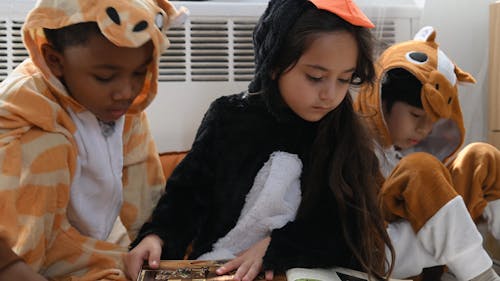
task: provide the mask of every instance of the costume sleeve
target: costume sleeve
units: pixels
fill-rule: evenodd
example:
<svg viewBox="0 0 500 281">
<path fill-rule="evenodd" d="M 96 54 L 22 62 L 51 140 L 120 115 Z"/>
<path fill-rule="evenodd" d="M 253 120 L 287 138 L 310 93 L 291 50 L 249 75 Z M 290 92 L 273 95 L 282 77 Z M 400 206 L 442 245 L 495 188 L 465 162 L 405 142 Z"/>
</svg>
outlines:
<svg viewBox="0 0 500 281">
<path fill-rule="evenodd" d="M 11 250 L 25 261 L 34 271 L 45 272 L 46 276 L 55 280 L 75 275 L 82 276 L 87 274 L 106 277 L 108 268 L 118 268 L 122 251 L 118 246 L 84 236 L 68 223 L 66 212 L 70 197 L 71 181 L 75 171 L 77 152 L 70 140 L 70 136 L 63 133 L 49 133 L 36 127 L 25 126 L 14 130 L 0 130 L 0 140 L 3 144 L 0 149 L 0 241 L 4 241 Z M 0 115 L 0 122 L 7 122 L 5 117 Z M 8 125 L 3 123 L 2 129 Z M 12 117 L 9 122 L 14 122 Z"/>
<path fill-rule="evenodd" d="M 153 138 L 150 131 L 146 114 L 143 112 L 139 114 L 127 116 L 124 131 L 124 153 L 123 182 L 123 189 L 124 203 L 120 215 L 122 221 L 128 232 L 130 238 L 133 240 L 136 236 L 140 228 L 150 217 L 153 209 L 164 190 L 165 182 L 160 160 Z"/>
<path fill-rule="evenodd" d="M 70 193 L 77 166 L 78 148 L 73 136 L 75 127 L 70 117 L 59 104 L 60 100 L 54 97 L 31 63 L 27 60 L 13 71 L 13 75 L 2 84 L 0 105 L 0 240 L 11 252 L 0 249 L 1 253 L 8 255 L 7 259 L 12 259 L 11 251 L 18 256 L 36 272 L 43 272 L 44 276 L 51 280 L 68 280 L 77 275 L 80 280 L 96 280 L 105 278 L 109 275 L 115 280 L 127 280 L 122 272 L 119 277 L 122 268 L 121 257 L 127 249 L 82 235 L 67 220 L 67 210 L 70 200 Z M 0 261 L 5 262 L 2 255 Z"/>
<path fill-rule="evenodd" d="M 166 193 L 162 196 L 153 213 L 152 220 L 143 226 L 137 239 L 132 243 L 131 247 L 137 245 L 143 237 L 149 234 L 156 234 L 164 241 L 164 248 L 162 252 L 162 258 L 171 259 L 182 259 L 185 255 L 187 246 L 193 239 L 198 229 L 206 217 L 210 204 L 211 193 L 214 183 L 214 166 L 216 153 L 213 148 L 217 111 L 216 101 L 214 102 L 204 117 L 194 140 L 191 150 L 175 169 L 166 184 Z"/>
<path fill-rule="evenodd" d="M 29 264 L 36 269 L 41 266 L 41 262 L 47 258 L 45 255 L 53 240 L 60 230 L 61 222 L 65 217 L 64 212 L 67 204 L 71 177 L 75 167 L 67 162 L 76 162 L 76 155 L 71 153 L 70 144 L 63 135 L 47 133 L 42 130 L 26 126 L 13 131 L 1 130 L 0 139 L 3 143 L 0 149 L 0 217 L 0 237 L 20 256 Z M 0 121 L 7 121 L 4 117 Z"/>
</svg>

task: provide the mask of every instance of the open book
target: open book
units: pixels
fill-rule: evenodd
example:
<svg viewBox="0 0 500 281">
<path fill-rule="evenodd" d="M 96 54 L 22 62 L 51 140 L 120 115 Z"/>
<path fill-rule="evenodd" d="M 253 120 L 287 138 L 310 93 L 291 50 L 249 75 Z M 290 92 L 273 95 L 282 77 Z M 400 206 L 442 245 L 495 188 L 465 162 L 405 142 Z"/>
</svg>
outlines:
<svg viewBox="0 0 500 281">
<path fill-rule="evenodd" d="M 226 281 L 233 280 L 234 271 L 224 275 L 217 275 L 215 272 L 216 269 L 224 264 L 227 260 L 213 260 L 209 261 L 195 260 L 162 260 L 158 269 L 152 269 L 145 265 L 141 268 L 137 281 L 157 281 L 161 280 L 166 281 Z M 277 274 L 273 281 L 287 281 L 285 276 Z M 264 275 L 260 274 L 254 281 L 265 281 Z"/>
<path fill-rule="evenodd" d="M 233 280 L 234 272 L 231 272 L 225 275 L 217 275 L 214 271 L 228 260 L 161 260 L 158 269 L 152 269 L 145 265 L 141 268 L 137 281 L 222 281 L 226 281 Z M 368 281 L 367 274 L 357 271 L 339 267 L 331 269 L 316 269 L 296 268 L 290 269 L 284 274 L 275 274 L 273 281 Z M 262 273 L 253 281 L 266 281 Z M 403 281 L 396 279 L 391 279 L 391 281 Z"/>
<path fill-rule="evenodd" d="M 340 267 L 334 267 L 336 268 L 327 269 L 313 268 L 315 269 L 303 268 L 294 268 L 287 270 L 286 275 L 287 281 L 365 281 L 369 280 L 367 274 L 362 272 Z M 397 281 L 403 281 L 399 279 L 395 279 L 391 278 L 390 280 Z"/>
</svg>

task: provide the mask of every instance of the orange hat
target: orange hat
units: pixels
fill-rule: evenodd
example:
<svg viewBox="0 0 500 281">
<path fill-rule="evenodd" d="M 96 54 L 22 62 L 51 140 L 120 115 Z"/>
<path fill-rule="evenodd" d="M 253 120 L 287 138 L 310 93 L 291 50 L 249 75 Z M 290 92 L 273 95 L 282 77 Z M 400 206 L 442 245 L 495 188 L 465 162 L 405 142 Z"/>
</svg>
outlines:
<svg viewBox="0 0 500 281">
<path fill-rule="evenodd" d="M 375 27 L 374 25 L 368 18 L 357 6 L 353 1 L 349 0 L 308 0 L 311 2 L 319 9 L 326 10 L 333 13 L 337 15 L 348 22 L 354 25 L 364 27 L 371 28 Z"/>
</svg>

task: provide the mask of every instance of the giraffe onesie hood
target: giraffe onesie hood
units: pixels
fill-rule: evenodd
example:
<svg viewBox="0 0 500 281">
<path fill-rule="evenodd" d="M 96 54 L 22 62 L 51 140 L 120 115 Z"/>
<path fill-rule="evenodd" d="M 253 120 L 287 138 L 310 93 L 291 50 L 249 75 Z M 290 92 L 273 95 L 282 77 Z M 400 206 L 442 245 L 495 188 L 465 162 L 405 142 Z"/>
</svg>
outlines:
<svg viewBox="0 0 500 281">
<path fill-rule="evenodd" d="M 500 173 L 500 153 L 492 146 L 482 143 L 475 143 L 462 148 L 465 136 L 463 118 L 458 96 L 458 83 L 475 83 L 474 77 L 459 68 L 440 48 L 436 41 L 436 32 L 433 27 L 427 26 L 418 31 L 414 39 L 396 44 L 384 51 L 375 64 L 376 76 L 375 83 L 362 87 L 355 101 L 355 109 L 362 114 L 374 134 L 381 170 L 386 179 L 380 192 L 383 209 L 389 222 L 388 232 L 396 252 L 395 277 L 407 278 L 419 274 L 423 268 L 446 264 L 459 280 L 470 280 L 491 267 L 492 261 L 482 246 L 482 239 L 474 223 L 486 217 L 495 235 L 500 224 L 498 202 L 500 195 L 500 184 L 496 179 Z M 382 97 L 382 84 L 392 78 L 386 73 L 395 68 L 403 68 L 421 82 L 420 99 L 423 109 L 433 122 L 432 131 L 413 147 L 403 150 L 395 147 L 385 119 Z M 399 90 L 400 95 L 410 94 Z"/>
<path fill-rule="evenodd" d="M 59 79 L 52 74 L 42 55 L 41 46 L 47 42 L 42 28 L 55 29 L 82 22 L 96 22 L 102 34 L 111 42 L 120 47 L 136 48 L 151 40 L 154 47 L 152 60 L 148 66 L 144 85 L 123 118 L 123 129 L 120 142 L 124 146 L 116 150 L 123 154 L 121 185 L 121 207 L 118 215 L 132 240 L 149 215 L 164 187 L 165 182 L 158 156 L 143 110 L 151 103 L 157 93 L 158 65 L 159 57 L 169 44 L 165 34 L 168 27 L 187 12 L 182 8 L 178 10 L 166 0 L 39 0 L 34 8 L 28 15 L 22 28 L 23 40 L 30 57 L 20 64 L 0 85 L 0 242 L 4 242 L 34 270 L 52 280 L 125 280 L 121 256 L 127 250 L 117 245 L 84 235 L 69 222 L 67 217 L 70 193 L 78 166 L 79 148 L 75 136 L 78 127 L 70 113 L 80 113 L 88 110 L 71 97 Z"/>
</svg>

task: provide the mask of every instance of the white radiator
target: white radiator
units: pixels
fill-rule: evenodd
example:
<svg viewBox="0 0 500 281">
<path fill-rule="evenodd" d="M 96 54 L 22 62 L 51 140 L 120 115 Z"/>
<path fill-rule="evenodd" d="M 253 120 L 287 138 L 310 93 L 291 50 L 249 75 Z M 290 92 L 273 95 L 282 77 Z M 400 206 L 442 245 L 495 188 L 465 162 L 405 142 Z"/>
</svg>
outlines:
<svg viewBox="0 0 500 281">
<path fill-rule="evenodd" d="M 195 2 L 172 1 L 177 7 L 184 6 L 190 10 L 190 17 L 183 27 L 173 27 L 168 33 L 172 46 L 161 57 L 159 81 L 159 91 L 157 98 L 147 110 L 149 115 L 153 134 L 160 152 L 183 151 L 189 149 L 200 121 L 210 102 L 219 96 L 236 93 L 246 88 L 253 74 L 252 30 L 259 16 L 264 10 L 267 4 L 266 0 L 224 0 Z M 360 7 L 377 26 L 373 31 L 380 43 L 381 50 L 393 43 L 411 39 L 418 28 L 422 8 L 412 0 L 356 0 Z M 27 53 L 22 43 L 20 31 L 25 16 L 36 0 L 0 0 L 0 80 L 4 79 L 14 67 L 27 57 Z"/>
</svg>

